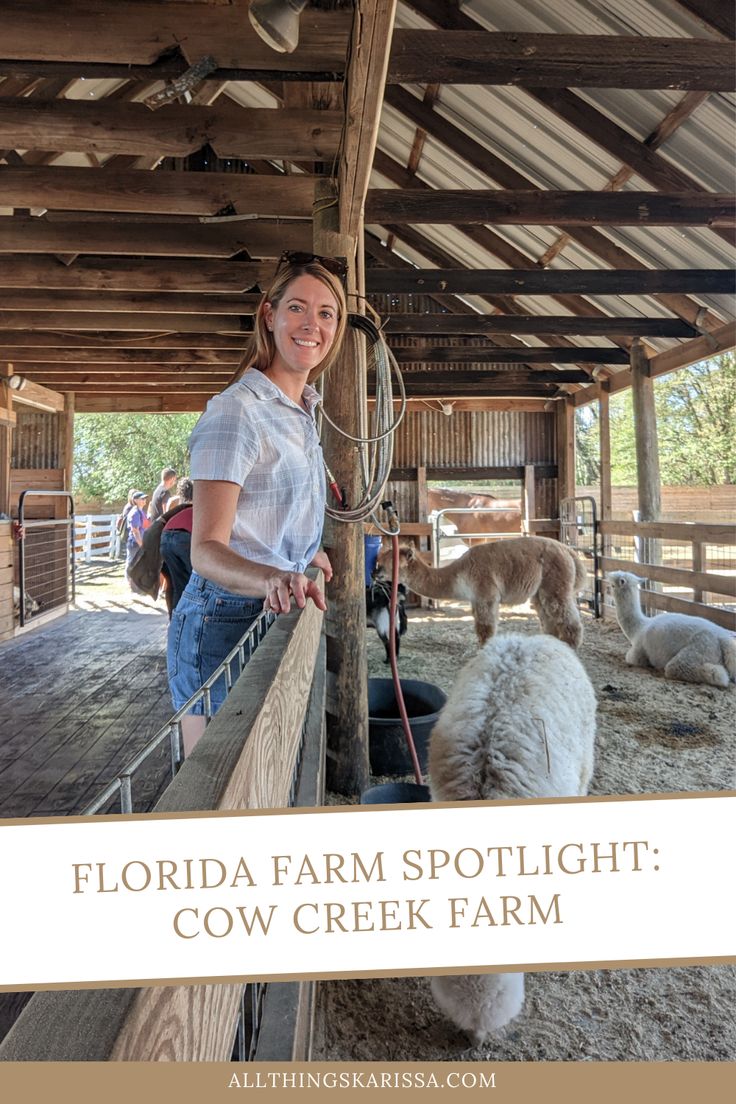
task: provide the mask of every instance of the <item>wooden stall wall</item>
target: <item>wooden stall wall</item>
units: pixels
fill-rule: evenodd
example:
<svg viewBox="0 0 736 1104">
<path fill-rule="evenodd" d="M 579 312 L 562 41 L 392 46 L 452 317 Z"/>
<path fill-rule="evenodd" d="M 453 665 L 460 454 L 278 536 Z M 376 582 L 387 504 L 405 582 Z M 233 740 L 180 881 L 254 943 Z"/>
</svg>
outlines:
<svg viewBox="0 0 736 1104">
<path fill-rule="evenodd" d="M 496 476 L 520 479 L 524 466 L 533 465 L 536 472 L 535 517 L 552 517 L 556 508 L 555 447 L 554 414 L 541 412 L 487 411 L 458 411 L 448 415 L 429 408 L 425 411 L 408 413 L 398 431 L 394 441 L 393 471 L 402 478 L 389 480 L 386 496 L 393 501 L 402 519 L 407 522 L 425 521 L 426 517 L 420 515 L 417 469 L 425 466 L 429 480 L 474 480 L 483 483 L 495 468 Z M 507 497 L 517 497 L 512 491 Z"/>
</svg>

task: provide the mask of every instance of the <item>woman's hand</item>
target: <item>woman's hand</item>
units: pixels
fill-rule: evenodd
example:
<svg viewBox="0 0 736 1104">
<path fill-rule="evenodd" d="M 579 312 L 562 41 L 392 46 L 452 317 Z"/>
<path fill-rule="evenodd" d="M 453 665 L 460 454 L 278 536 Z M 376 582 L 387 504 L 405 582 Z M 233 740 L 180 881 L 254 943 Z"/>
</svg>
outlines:
<svg viewBox="0 0 736 1104">
<path fill-rule="evenodd" d="M 326 582 L 330 582 L 333 576 L 333 570 L 329 559 L 325 551 L 320 550 L 316 553 L 309 566 L 313 566 L 322 570 Z"/>
<path fill-rule="evenodd" d="M 300 609 L 305 606 L 307 599 L 311 599 L 318 608 L 323 611 L 327 608 L 324 596 L 318 585 L 301 573 L 291 573 L 275 572 L 266 579 L 267 593 L 264 602 L 264 609 L 268 610 L 277 614 L 290 612 L 291 604 L 292 595 L 297 605 Z"/>
</svg>

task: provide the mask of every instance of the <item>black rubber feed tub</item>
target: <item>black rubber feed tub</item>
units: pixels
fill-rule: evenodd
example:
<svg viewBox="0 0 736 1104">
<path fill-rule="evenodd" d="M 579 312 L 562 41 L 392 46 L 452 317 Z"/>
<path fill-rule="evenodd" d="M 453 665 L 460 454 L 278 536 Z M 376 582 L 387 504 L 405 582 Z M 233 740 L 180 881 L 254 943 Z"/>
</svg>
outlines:
<svg viewBox="0 0 736 1104">
<path fill-rule="evenodd" d="M 430 802 L 430 794 L 429 787 L 415 783 L 403 782 L 392 782 L 372 787 L 362 793 L 360 800 L 361 804 L 402 804 L 426 802 Z"/>
<path fill-rule="evenodd" d="M 368 684 L 370 764 L 373 775 L 400 775 L 412 772 L 413 766 L 400 716 L 392 678 L 370 678 Z M 418 680 L 401 679 L 401 687 L 420 766 L 424 772 L 427 767 L 430 733 L 446 700 L 444 692 L 436 685 Z"/>
</svg>

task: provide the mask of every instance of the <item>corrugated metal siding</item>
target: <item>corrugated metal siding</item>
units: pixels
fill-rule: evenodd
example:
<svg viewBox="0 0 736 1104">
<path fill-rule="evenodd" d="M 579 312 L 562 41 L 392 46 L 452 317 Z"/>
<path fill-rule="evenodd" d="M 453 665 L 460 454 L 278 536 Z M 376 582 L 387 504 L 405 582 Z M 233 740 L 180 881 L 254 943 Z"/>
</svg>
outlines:
<svg viewBox="0 0 736 1104">
<path fill-rule="evenodd" d="M 56 414 L 32 410 L 28 411 L 18 410 L 15 430 L 12 436 L 13 441 L 11 463 L 12 469 L 59 469 L 62 465 L 60 450 L 61 428 L 61 418 Z"/>
<path fill-rule="evenodd" d="M 553 414 L 537 412 L 489 411 L 459 411 L 448 417 L 440 412 L 428 411 L 407 413 L 395 439 L 393 464 L 397 467 L 412 468 L 423 466 L 456 468 L 459 472 L 468 467 L 513 467 L 531 463 L 550 464 L 556 462 Z"/>
</svg>

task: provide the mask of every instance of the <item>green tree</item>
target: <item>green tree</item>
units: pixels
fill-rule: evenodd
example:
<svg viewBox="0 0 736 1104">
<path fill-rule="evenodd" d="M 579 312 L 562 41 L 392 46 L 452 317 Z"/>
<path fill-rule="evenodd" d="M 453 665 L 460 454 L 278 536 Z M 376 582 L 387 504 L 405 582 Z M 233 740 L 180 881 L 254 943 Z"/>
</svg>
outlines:
<svg viewBox="0 0 736 1104">
<path fill-rule="evenodd" d="M 125 500 L 130 489 L 135 487 L 150 493 L 159 482 L 161 469 L 169 465 L 182 474 L 188 472 L 188 439 L 199 415 L 193 413 L 172 415 L 136 414 L 80 414 L 75 417 L 74 478 L 73 488 L 75 495 L 84 500 L 99 500 L 111 503 Z"/>
<path fill-rule="evenodd" d="M 701 362 L 656 380 L 654 387 L 658 429 L 661 480 L 664 485 L 703 485 L 732 484 L 736 482 L 736 356 L 731 352 Z M 628 389 L 612 397 L 610 404 L 612 481 L 614 485 L 633 485 L 637 477 L 632 395 Z"/>
</svg>

